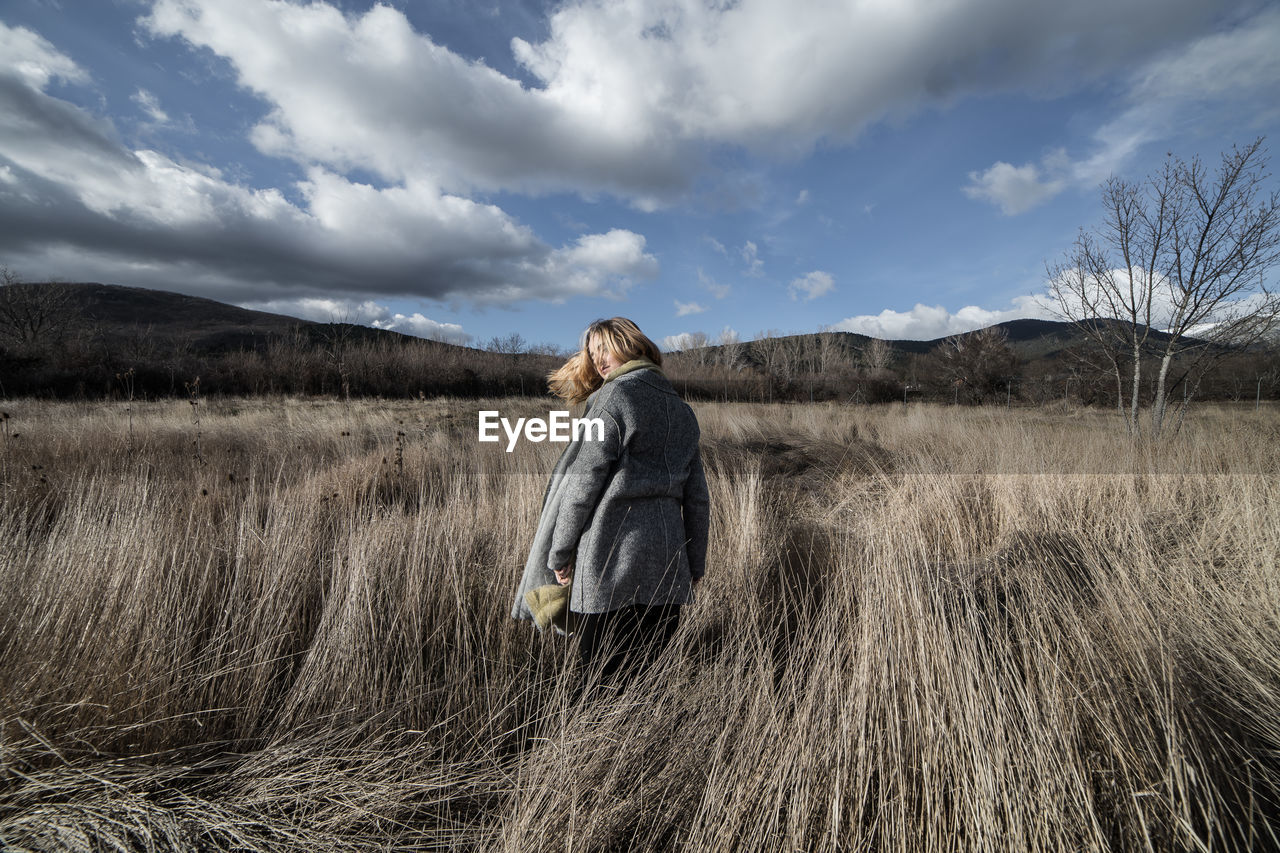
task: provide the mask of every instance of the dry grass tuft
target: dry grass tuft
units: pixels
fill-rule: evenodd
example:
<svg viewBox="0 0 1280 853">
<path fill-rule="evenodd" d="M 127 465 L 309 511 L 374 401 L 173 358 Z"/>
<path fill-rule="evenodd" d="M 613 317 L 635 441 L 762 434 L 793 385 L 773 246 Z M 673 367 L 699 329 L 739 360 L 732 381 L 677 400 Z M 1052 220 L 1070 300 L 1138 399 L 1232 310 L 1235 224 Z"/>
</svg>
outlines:
<svg viewBox="0 0 1280 853">
<path fill-rule="evenodd" d="M 623 695 L 574 704 L 571 649 L 507 615 L 557 446 L 522 444 L 514 454 L 475 441 L 476 410 L 498 408 L 509 418 L 546 412 L 529 400 L 344 404 L 291 400 L 203 401 L 197 459 L 187 403 L 132 403 L 131 420 L 110 405 L 7 403 L 13 437 L 0 450 L 0 846 L 16 850 L 730 850 L 1242 850 L 1280 847 L 1280 577 L 1280 433 L 1273 414 L 1206 408 L 1164 445 L 1132 445 L 1109 413 L 717 404 L 698 406 L 714 512 L 708 578 L 661 661 Z"/>
</svg>

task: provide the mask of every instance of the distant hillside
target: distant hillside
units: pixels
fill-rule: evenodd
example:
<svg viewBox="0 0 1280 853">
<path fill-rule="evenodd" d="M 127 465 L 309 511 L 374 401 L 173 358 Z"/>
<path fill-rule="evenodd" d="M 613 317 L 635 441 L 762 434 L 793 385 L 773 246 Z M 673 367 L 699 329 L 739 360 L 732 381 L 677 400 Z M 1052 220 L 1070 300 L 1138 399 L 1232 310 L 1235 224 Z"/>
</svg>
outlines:
<svg viewBox="0 0 1280 853">
<path fill-rule="evenodd" d="M 1037 319 L 1019 319 L 996 324 L 995 328 L 1001 329 L 1007 334 L 1009 344 L 1019 356 L 1028 361 L 1058 355 L 1066 348 L 1083 342 L 1083 335 L 1071 323 Z M 894 346 L 913 352 L 927 352 L 937 347 L 946 338 L 939 338 L 924 342 L 893 341 Z M 907 344 L 918 343 L 920 348 L 907 349 Z"/>
<path fill-rule="evenodd" d="M 0 396 L 143 397 L 183 395 L 198 377 L 201 394 L 312 394 L 348 396 L 465 396 L 546 395 L 546 374 L 562 362 L 562 356 L 508 351 L 519 346 L 519 336 L 491 351 L 433 341 L 354 324 L 318 322 L 237 307 L 201 297 L 115 285 L 84 283 L 49 285 L 16 284 L 0 288 Z M 943 340 L 876 342 L 867 336 L 845 332 L 785 336 L 672 352 L 663 364 L 676 387 L 688 397 L 770 401 L 833 399 L 872 402 L 902 399 L 908 391 L 918 399 L 958 399 L 957 374 L 969 389 L 981 389 L 973 371 L 998 372 L 998 386 L 1030 403 L 1071 394 L 1083 402 L 1105 402 L 1112 393 L 1114 373 L 1068 352 L 1088 349 L 1086 335 L 1069 323 L 1028 319 L 999 324 L 1012 351 L 962 369 L 933 354 Z M 1262 353 L 1236 365 L 1200 392 L 1240 398 L 1247 374 L 1258 394 L 1269 372 Z M 980 402 L 991 395 L 988 389 L 974 393 Z"/>
<path fill-rule="evenodd" d="M 1010 345 L 1021 358 L 1027 361 L 1057 356 L 1069 347 L 1084 343 L 1086 338 L 1071 323 L 1036 319 L 1022 319 L 996 324 L 995 328 L 1005 330 Z M 771 340 L 796 344 L 807 350 L 815 348 L 820 334 L 831 334 L 841 348 L 851 353 L 860 350 L 873 340 L 870 336 L 849 332 L 834 332 L 781 336 Z M 948 336 L 927 340 L 913 340 L 891 339 L 886 341 L 893 354 L 893 361 L 898 362 L 911 355 L 923 355 L 935 350 Z M 760 341 L 746 341 L 736 345 L 751 350 L 760 348 Z M 705 348 L 714 351 L 721 349 L 718 344 Z"/>
<path fill-rule="evenodd" d="M 73 283 L 59 285 L 66 297 L 64 312 L 67 325 L 80 333 L 92 333 L 98 336 L 135 338 L 143 333 L 160 345 L 182 344 L 198 352 L 223 352 L 246 349 L 259 349 L 273 339 L 299 334 L 317 340 L 335 327 L 345 327 L 349 339 L 368 341 L 403 341 L 414 337 L 361 325 L 320 323 L 279 314 L 246 309 L 207 298 L 127 286 L 95 283 Z M 1084 343 L 1083 335 L 1069 323 L 1034 319 L 1022 319 L 996 324 L 1007 333 L 1010 346 L 1026 361 L 1052 357 L 1073 345 Z M 887 340 L 897 357 L 927 353 L 935 349 L 945 338 L 926 340 Z M 857 333 L 836 332 L 843 348 L 853 351 L 864 347 L 872 338 Z M 813 339 L 816 335 L 783 336 L 777 340 Z M 29 284 L 18 288 L 43 287 Z M 474 348 L 457 346 L 464 351 Z"/>
<path fill-rule="evenodd" d="M 155 347 L 166 348 L 180 345 L 195 352 L 208 353 L 261 349 L 271 341 L 298 334 L 315 341 L 334 326 L 350 326 L 347 337 L 360 340 L 402 340 L 409 336 L 359 325 L 318 323 L 290 316 L 246 309 L 211 299 L 172 292 L 98 283 L 61 283 L 57 285 L 62 329 L 78 335 L 93 335 L 103 340 L 147 338 Z M 37 289 L 48 285 L 21 284 L 12 286 L 21 289 Z"/>
<path fill-rule="evenodd" d="M 170 292 L 95 283 L 61 285 L 69 297 L 68 314 L 81 328 L 104 334 L 136 333 L 141 328 L 163 341 L 186 341 L 201 352 L 252 347 L 268 337 L 288 335 L 293 329 L 313 325 L 310 321 L 278 314 L 249 310 L 210 299 Z"/>
<path fill-rule="evenodd" d="M 1087 338 L 1073 323 L 1038 319 L 1018 319 L 993 325 L 1007 334 L 1008 343 L 1021 360 L 1027 362 L 1057 358 L 1067 349 L 1087 344 Z M 853 352 L 865 347 L 873 338 L 858 333 L 846 332 L 814 333 L 777 337 L 772 340 L 795 343 L 812 351 L 820 334 L 832 334 L 843 349 Z M 933 351 L 952 335 L 926 340 L 890 339 L 885 341 L 892 351 L 894 362 L 900 362 L 910 355 L 923 355 Z M 1151 341 L 1158 343 L 1168 338 L 1164 333 L 1152 330 Z M 747 341 L 737 345 L 751 349 L 759 346 L 759 341 Z M 720 346 L 709 346 L 709 350 L 719 350 Z"/>
<path fill-rule="evenodd" d="M 400 396 L 422 394 L 484 395 L 543 394 L 546 373 L 559 362 L 545 355 L 491 352 L 349 323 L 319 323 L 278 314 L 248 310 L 205 298 L 148 289 L 96 283 L 14 284 L 0 288 L 0 395 L 106 396 L 135 393 L 142 396 L 178 395 L 198 376 L 202 392 L 231 394 L 280 393 Z"/>
</svg>

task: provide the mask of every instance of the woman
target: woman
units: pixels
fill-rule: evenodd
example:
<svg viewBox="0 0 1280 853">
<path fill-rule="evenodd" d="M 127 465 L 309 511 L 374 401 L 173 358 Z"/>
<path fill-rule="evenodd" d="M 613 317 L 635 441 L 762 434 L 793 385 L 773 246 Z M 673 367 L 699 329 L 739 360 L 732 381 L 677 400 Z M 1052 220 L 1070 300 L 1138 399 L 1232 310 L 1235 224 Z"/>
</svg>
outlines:
<svg viewBox="0 0 1280 853">
<path fill-rule="evenodd" d="M 699 428 L 692 409 L 680 399 L 661 370 L 662 357 L 656 345 L 629 319 L 619 317 L 593 322 L 583 335 L 583 349 L 547 378 L 553 393 L 572 404 L 588 400 L 585 417 L 603 421 L 603 440 L 576 440 L 567 447 L 549 481 L 538 528 L 512 616 L 532 618 L 524 593 L 544 584 L 572 585 L 568 604 L 575 618 L 581 661 L 588 667 L 599 662 L 603 676 L 627 675 L 636 665 L 656 654 L 676 630 L 680 609 L 704 574 L 709 522 L 709 497 L 699 451 Z"/>
</svg>

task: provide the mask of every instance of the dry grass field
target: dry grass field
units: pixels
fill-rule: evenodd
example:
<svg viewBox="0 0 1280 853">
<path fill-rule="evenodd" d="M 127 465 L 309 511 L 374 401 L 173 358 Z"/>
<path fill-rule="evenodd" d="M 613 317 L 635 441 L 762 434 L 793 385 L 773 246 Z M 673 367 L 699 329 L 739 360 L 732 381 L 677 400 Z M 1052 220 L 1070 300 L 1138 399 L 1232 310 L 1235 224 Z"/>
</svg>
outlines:
<svg viewBox="0 0 1280 853">
<path fill-rule="evenodd" d="M 0 846 L 7 850 L 829 850 L 833 851 L 1256 850 L 1280 848 L 1280 417 L 1227 407 L 1195 410 L 1178 436 L 1155 447 L 1128 442 L 1110 411 L 698 404 L 713 510 L 708 578 L 660 662 L 622 695 L 574 704 L 571 647 L 508 616 L 547 476 L 562 446 L 523 443 L 512 453 L 476 441 L 476 410 L 543 415 L 548 407 L 526 400 L 337 403 L 279 399 L 136 404 L 7 402 L 0 447 Z"/>
</svg>

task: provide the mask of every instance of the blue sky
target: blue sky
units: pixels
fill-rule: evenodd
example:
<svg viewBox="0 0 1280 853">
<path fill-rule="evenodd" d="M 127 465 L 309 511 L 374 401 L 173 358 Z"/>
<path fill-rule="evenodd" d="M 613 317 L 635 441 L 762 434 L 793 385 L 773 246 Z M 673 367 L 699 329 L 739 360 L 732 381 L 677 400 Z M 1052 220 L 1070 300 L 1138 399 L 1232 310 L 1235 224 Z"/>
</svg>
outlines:
<svg viewBox="0 0 1280 853">
<path fill-rule="evenodd" d="M 835 328 L 892 338 L 928 339 L 1017 317 L 1044 315 L 1045 262 L 1059 259 L 1081 227 L 1099 219 L 1098 184 L 1110 174 L 1141 179 L 1170 153 L 1207 159 L 1280 126 L 1280 10 L 1275 4 L 1189 0 L 1079 0 L 1070 4 L 999 0 L 628 0 L 624 2 L 285 2 L 281 0 L 3 0 L 0 4 L 0 262 L 27 280 L 97 281 L 179 291 L 317 320 L 343 319 L 474 344 L 509 333 L 570 348 L 589 320 L 621 313 L 670 346 L 681 333 L 800 333 Z"/>
</svg>

